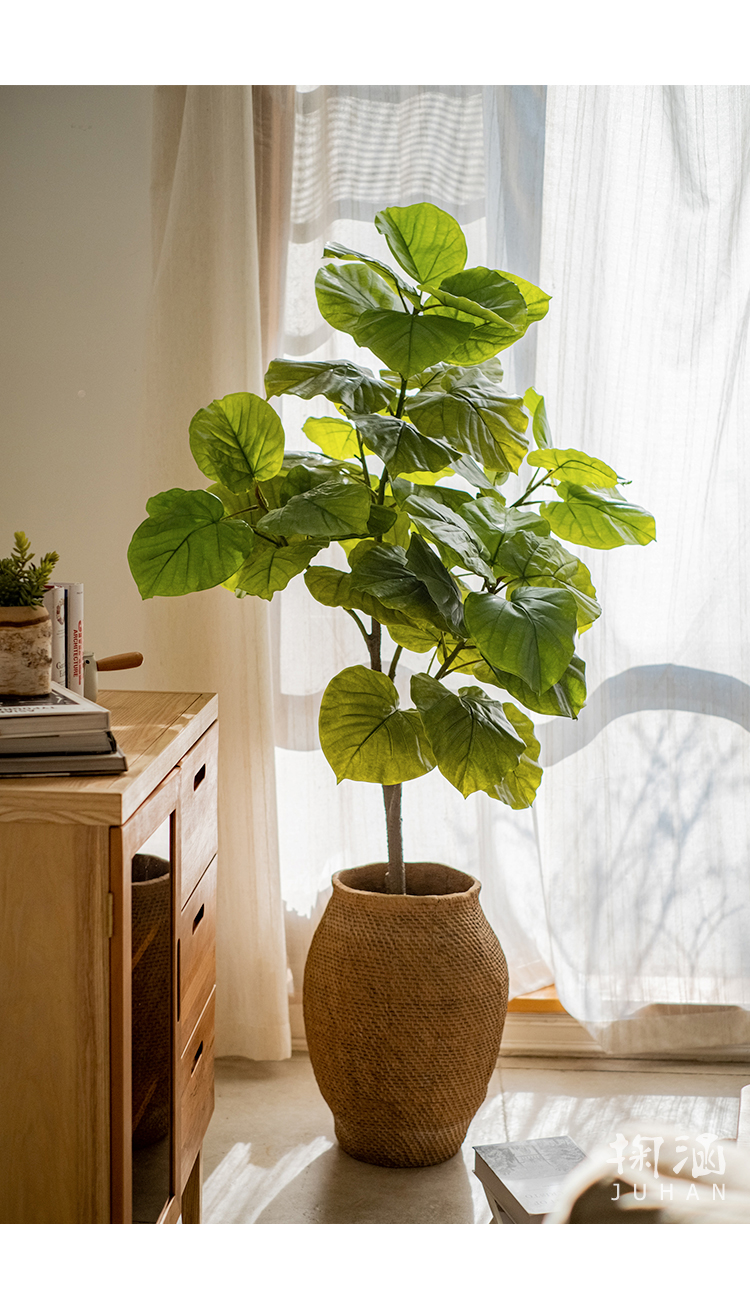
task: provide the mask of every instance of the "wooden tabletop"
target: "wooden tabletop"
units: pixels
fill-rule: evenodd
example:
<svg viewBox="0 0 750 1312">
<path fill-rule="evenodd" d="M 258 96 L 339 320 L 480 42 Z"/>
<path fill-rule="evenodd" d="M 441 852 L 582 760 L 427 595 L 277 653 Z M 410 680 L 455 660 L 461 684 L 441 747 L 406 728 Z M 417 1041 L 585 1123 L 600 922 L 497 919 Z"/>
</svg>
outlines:
<svg viewBox="0 0 750 1312">
<path fill-rule="evenodd" d="M 0 778 L 0 821 L 24 821 L 121 826 L 218 717 L 218 697 L 210 694 L 100 690 L 97 701 L 110 710 L 112 731 L 127 760 L 128 770 L 120 775 L 105 776 Z"/>
</svg>

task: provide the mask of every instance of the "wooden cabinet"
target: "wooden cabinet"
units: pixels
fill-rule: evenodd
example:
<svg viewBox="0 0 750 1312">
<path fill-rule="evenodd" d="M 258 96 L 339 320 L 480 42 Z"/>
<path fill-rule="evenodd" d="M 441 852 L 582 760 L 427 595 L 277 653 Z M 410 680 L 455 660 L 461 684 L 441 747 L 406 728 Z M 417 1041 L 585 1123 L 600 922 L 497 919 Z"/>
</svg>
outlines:
<svg viewBox="0 0 750 1312">
<path fill-rule="evenodd" d="M 213 1110 L 217 832 L 217 698 L 195 694 L 104 692 L 98 700 L 110 709 L 114 733 L 127 758 L 129 771 L 118 777 L 0 779 L 0 1012 L 4 1026 L 0 1059 L 0 1223 L 106 1223 L 200 1221 L 201 1144 Z M 158 906 L 152 925 L 142 920 L 145 884 L 136 883 L 153 869 Z M 159 973 L 143 983 L 146 955 L 160 942 Z M 148 1102 L 150 1131 L 144 1146 L 142 1111 Z M 132 1136 L 135 1069 L 138 1134 Z"/>
</svg>

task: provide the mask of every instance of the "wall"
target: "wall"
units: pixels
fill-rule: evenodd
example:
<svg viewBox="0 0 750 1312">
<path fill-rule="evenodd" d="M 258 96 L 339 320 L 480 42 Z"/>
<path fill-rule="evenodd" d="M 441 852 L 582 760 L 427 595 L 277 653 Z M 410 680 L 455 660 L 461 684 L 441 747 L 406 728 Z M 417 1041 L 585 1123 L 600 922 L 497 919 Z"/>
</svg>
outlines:
<svg viewBox="0 0 750 1312">
<path fill-rule="evenodd" d="M 126 565 L 127 542 L 145 513 L 137 486 L 137 444 L 143 347 L 151 274 L 149 202 L 152 88 L 147 86 L 5 87 L 0 89 L 0 553 L 10 554 L 13 530 L 24 529 L 37 555 L 54 548 L 61 555 L 55 577 L 85 582 L 85 645 L 100 656 L 140 647 L 143 607 Z M 147 668 L 128 674 L 101 676 L 102 686 L 149 687 Z"/>
</svg>

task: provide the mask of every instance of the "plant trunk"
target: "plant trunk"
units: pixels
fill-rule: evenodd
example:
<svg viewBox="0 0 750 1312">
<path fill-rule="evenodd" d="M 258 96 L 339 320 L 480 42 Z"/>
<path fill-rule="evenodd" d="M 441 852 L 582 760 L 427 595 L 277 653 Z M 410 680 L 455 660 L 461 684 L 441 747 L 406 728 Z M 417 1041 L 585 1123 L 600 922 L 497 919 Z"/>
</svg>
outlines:
<svg viewBox="0 0 750 1312">
<path fill-rule="evenodd" d="M 402 784 L 393 785 L 383 785 L 383 793 L 387 827 L 388 851 L 388 867 L 385 877 L 385 893 L 406 894 L 405 868 L 403 854 L 401 806 Z"/>
</svg>

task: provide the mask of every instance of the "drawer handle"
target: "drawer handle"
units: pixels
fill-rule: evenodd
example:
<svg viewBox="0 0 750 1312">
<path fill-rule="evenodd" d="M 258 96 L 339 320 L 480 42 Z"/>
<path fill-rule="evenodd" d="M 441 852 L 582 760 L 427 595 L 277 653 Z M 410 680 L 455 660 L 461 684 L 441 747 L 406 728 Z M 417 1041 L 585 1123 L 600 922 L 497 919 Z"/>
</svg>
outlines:
<svg viewBox="0 0 750 1312">
<path fill-rule="evenodd" d="M 206 774 L 206 764 L 204 763 L 195 775 L 193 787 L 195 792 L 205 778 Z"/>
<path fill-rule="evenodd" d="M 194 1057 L 191 1070 L 191 1077 L 194 1072 L 203 1053 L 203 1044 L 202 1040 L 199 1046 Z"/>
<path fill-rule="evenodd" d="M 193 935 L 204 916 L 205 910 L 205 902 L 196 915 L 193 922 L 192 929 Z"/>
</svg>

